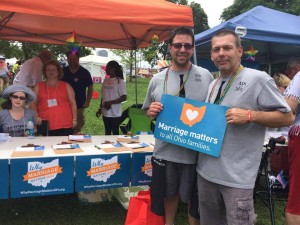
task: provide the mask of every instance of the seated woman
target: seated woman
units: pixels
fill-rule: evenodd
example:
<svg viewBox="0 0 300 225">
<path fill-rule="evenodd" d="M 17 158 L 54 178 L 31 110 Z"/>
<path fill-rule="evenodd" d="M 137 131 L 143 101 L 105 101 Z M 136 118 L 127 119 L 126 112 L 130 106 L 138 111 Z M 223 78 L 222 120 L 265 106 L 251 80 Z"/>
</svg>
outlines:
<svg viewBox="0 0 300 225">
<path fill-rule="evenodd" d="M 59 80 L 63 77 L 63 72 L 59 62 L 55 60 L 49 60 L 44 66 L 43 71 L 46 81 L 38 83 L 34 88 L 34 91 L 37 97 L 35 101 L 31 104 L 31 108 L 35 111 L 37 118 L 38 124 L 42 124 L 42 120 L 48 120 L 49 124 L 49 136 L 65 136 L 73 134 L 73 128 L 77 123 L 77 110 L 74 91 L 71 86 L 67 83 Z"/>
<path fill-rule="evenodd" d="M 7 87 L 2 93 L 1 97 L 7 100 L 1 104 L 2 109 L 3 109 L 0 113 L 0 125 L 2 128 L 2 132 L 9 133 L 10 136 L 17 137 L 25 136 L 27 127 L 27 124 L 29 120 L 33 121 L 36 125 L 36 119 L 34 111 L 25 107 L 27 103 L 33 102 L 36 96 L 34 92 L 26 86 L 18 84 L 14 84 Z"/>
</svg>

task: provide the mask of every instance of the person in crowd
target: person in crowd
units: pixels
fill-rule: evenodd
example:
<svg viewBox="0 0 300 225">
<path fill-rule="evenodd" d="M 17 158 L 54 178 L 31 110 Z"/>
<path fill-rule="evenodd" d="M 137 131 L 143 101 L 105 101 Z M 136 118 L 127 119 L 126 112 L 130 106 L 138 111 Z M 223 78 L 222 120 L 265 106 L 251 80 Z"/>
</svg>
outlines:
<svg viewBox="0 0 300 225">
<path fill-rule="evenodd" d="M 273 75 L 273 78 L 277 87 L 281 94 L 283 94 L 287 87 L 290 83 L 291 81 L 287 76 L 281 73 L 280 73 Z M 267 132 L 271 131 L 278 132 L 280 131 L 281 133 L 288 132 L 290 128 L 290 126 L 286 126 L 286 127 L 275 128 L 271 128 L 267 127 Z"/>
<path fill-rule="evenodd" d="M 22 84 L 33 89 L 34 86 L 38 83 L 42 81 L 43 81 L 43 66 L 46 62 L 50 60 L 52 56 L 50 52 L 46 49 L 43 49 L 39 54 L 38 56 L 30 59 L 24 62 L 24 63 L 17 74 L 16 75 L 13 81 L 13 84 Z"/>
<path fill-rule="evenodd" d="M 299 70 L 300 72 L 300 57 L 291 57 L 288 62 L 286 71 L 285 72 L 285 73 L 291 80 L 296 75 Z"/>
<path fill-rule="evenodd" d="M 7 67 L 7 65 L 5 61 L 5 58 L 0 58 L 0 93 L 2 92 L 4 87 L 8 84 L 9 80 L 9 71 Z"/>
<path fill-rule="evenodd" d="M 292 80 L 290 84 L 284 92 L 284 96 L 296 117 L 294 122 L 289 131 L 288 152 L 289 179 L 289 191 L 287 204 L 286 209 L 286 219 L 287 225 L 300 225 L 300 196 L 299 192 L 300 186 L 300 112 L 299 108 L 300 98 L 300 67 L 297 73 Z"/>
<path fill-rule="evenodd" d="M 274 75 L 273 78 L 277 87 L 282 94 L 290 83 L 291 81 L 287 76 L 281 73 Z"/>
<path fill-rule="evenodd" d="M 254 224 L 255 218 L 253 200 L 253 190 L 262 154 L 262 148 L 265 136 L 266 126 L 271 127 L 290 126 L 293 120 L 293 116 L 290 108 L 277 88 L 273 79 L 265 72 L 243 67 L 241 64 L 241 59 L 243 52 L 240 37 L 234 32 L 226 29 L 218 32 L 212 37 L 211 44 L 211 58 L 214 63 L 220 72 L 220 76 L 210 84 L 206 102 L 213 103 L 229 107 L 226 113 L 227 128 L 225 133 L 220 156 L 219 158 L 199 153 L 197 168 L 198 178 L 197 176 L 200 217 L 201 225 L 224 224 Z M 216 102 L 217 93 L 221 88 L 221 93 L 220 97 Z"/>
<path fill-rule="evenodd" d="M 12 73 L 12 79 L 14 79 L 15 75 L 19 72 L 21 65 L 21 60 L 20 60 L 16 61 L 16 62 L 13 66 L 11 71 Z"/>
<path fill-rule="evenodd" d="M 28 121 L 30 120 L 36 124 L 36 118 L 34 112 L 26 107 L 26 104 L 30 103 L 35 100 L 36 95 L 31 89 L 23 85 L 19 84 L 9 85 L 2 93 L 0 96 L 6 100 L 1 105 L 2 109 L 3 109 L 0 113 L 0 125 L 2 129 L 2 132 L 7 133 L 11 136 L 16 137 L 21 137 L 26 135 L 27 125 Z"/>
<path fill-rule="evenodd" d="M 105 79 L 102 85 L 101 91 L 102 97 L 100 103 L 100 107 L 96 115 L 99 118 L 102 113 L 105 130 L 105 135 L 119 135 L 119 126 L 121 122 L 122 109 L 121 102 L 126 101 L 127 96 L 126 91 L 126 85 L 123 76 L 123 70 L 121 66 L 118 62 L 114 61 L 109 61 L 106 66 L 106 73 L 110 77 Z"/>
<path fill-rule="evenodd" d="M 77 124 L 77 110 L 74 91 L 70 85 L 64 81 L 60 81 L 63 75 L 62 69 L 59 62 L 55 60 L 50 60 L 44 65 L 43 71 L 46 81 L 38 83 L 34 88 L 34 91 L 37 97 L 35 101 L 30 105 L 34 110 L 36 114 L 38 124 L 42 124 L 42 120 L 47 120 L 49 123 L 49 136 L 65 136 L 73 134 L 73 129 Z"/>
<path fill-rule="evenodd" d="M 193 65 L 190 61 L 194 51 L 194 35 L 191 29 L 185 27 L 181 27 L 176 29 L 170 34 L 168 47 L 172 58 L 170 67 L 158 73 L 151 79 L 143 106 L 148 116 L 154 119 L 163 110 L 163 106 L 161 102 L 161 98 L 163 94 L 168 94 L 196 100 L 205 101 L 209 85 L 213 79 L 212 75 L 206 69 Z M 156 139 L 155 144 L 152 161 L 153 169 L 151 188 L 151 198 L 152 202 L 157 202 L 158 205 L 153 204 L 152 211 L 155 207 L 158 213 L 165 211 L 165 224 L 169 225 L 173 225 L 178 206 L 179 199 L 191 206 L 192 194 L 196 186 L 196 165 L 198 156 L 198 152 L 179 146 Z M 198 214 L 189 210 L 188 219 L 189 217 L 189 224 L 199 224 Z M 159 203 L 158 195 L 163 199 L 164 209 L 158 209 Z"/>
<path fill-rule="evenodd" d="M 83 126 L 84 126 L 85 120 L 84 114 L 85 108 L 88 108 L 92 97 L 93 89 L 93 81 L 91 75 L 88 70 L 79 65 L 79 54 L 77 51 L 74 55 L 70 50 L 67 55 L 68 66 L 63 68 L 64 75 L 62 80 L 70 84 L 74 90 L 75 94 L 75 98 L 77 106 L 77 124 L 74 128 L 74 134 L 80 133 Z"/>
</svg>

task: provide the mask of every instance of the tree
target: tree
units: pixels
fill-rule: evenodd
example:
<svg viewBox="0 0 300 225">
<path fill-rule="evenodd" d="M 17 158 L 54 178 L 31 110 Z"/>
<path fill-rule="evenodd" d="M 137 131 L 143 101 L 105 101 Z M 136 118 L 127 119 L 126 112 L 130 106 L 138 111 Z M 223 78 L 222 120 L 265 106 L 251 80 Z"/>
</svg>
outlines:
<svg viewBox="0 0 300 225">
<path fill-rule="evenodd" d="M 132 80 L 133 64 L 135 60 L 134 55 L 134 51 L 132 50 L 127 50 L 115 49 L 110 50 L 117 56 L 121 58 L 121 63 L 126 64 L 124 65 L 129 66 L 130 70 L 130 76 L 129 74 L 130 80 L 131 82 Z"/>
<path fill-rule="evenodd" d="M 260 5 L 277 10 L 288 13 L 296 15 L 300 15 L 300 0 L 254 0 L 250 1 L 238 0 L 234 0 L 234 3 L 230 6 L 225 9 L 224 10 L 221 15 L 221 19 L 222 21 L 226 21 L 249 10 L 255 7 L 256 6 Z"/>
<path fill-rule="evenodd" d="M 154 45 L 147 48 L 141 50 L 144 59 L 153 67 L 158 59 L 168 59 L 169 55 L 168 54 L 168 42 L 164 42 L 157 45 Z M 192 7 L 194 26 L 194 33 L 196 34 L 205 30 L 209 29 L 208 22 L 207 14 L 204 11 L 200 4 L 193 2 L 190 5 L 191 9 Z M 176 4 L 187 5 L 189 1 L 183 0 L 168 0 L 168 1 Z"/>
<path fill-rule="evenodd" d="M 0 54 L 4 55 L 7 58 L 12 58 L 14 57 L 18 59 L 23 61 L 29 59 L 38 55 L 41 50 L 45 48 L 49 50 L 52 54 L 54 59 L 55 58 L 61 60 L 65 59 L 66 58 L 65 54 L 69 51 L 67 47 L 64 45 L 42 44 L 26 42 L 3 41 L 2 41 L 0 41 Z M 91 53 L 91 49 L 83 46 L 81 46 L 80 51 L 80 56 L 83 56 L 88 55 Z"/>
<path fill-rule="evenodd" d="M 208 19 L 207 15 L 203 9 L 200 4 L 193 2 L 191 2 L 190 6 L 192 9 L 193 13 L 194 29 L 194 33 L 197 34 L 206 30 L 209 29 L 208 20 Z"/>
<path fill-rule="evenodd" d="M 32 43 L 26 42 L 22 42 L 22 48 L 21 46 L 24 55 L 24 59 L 26 60 L 35 56 L 38 55 L 41 50 L 45 48 L 49 50 L 52 54 L 54 59 L 63 60 L 66 58 L 66 54 L 69 50 L 66 45 L 43 44 Z M 80 56 L 82 57 L 91 54 L 91 50 L 92 49 L 82 46 L 80 48 Z"/>
<path fill-rule="evenodd" d="M 12 42 L 3 40 L 0 40 L 0 55 L 2 55 L 6 57 L 7 58 L 11 58 L 15 57 L 19 59 L 22 55 L 22 52 L 20 48 L 16 42 Z"/>
</svg>

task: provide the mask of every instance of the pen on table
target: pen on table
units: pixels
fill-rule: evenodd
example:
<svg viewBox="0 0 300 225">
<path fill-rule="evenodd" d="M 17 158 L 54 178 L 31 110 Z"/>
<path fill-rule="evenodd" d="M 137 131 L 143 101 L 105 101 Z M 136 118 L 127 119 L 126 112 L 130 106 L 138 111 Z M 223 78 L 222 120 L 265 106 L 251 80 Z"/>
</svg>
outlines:
<svg viewBox="0 0 300 225">
<path fill-rule="evenodd" d="M 94 147 L 98 149 L 102 149 L 100 147 L 95 145 Z"/>
<path fill-rule="evenodd" d="M 131 149 L 135 149 L 144 148 L 147 146 L 142 146 L 138 147 L 134 147 Z"/>
<path fill-rule="evenodd" d="M 117 143 L 121 146 L 123 146 L 123 144 L 121 144 L 118 140 Z"/>
</svg>

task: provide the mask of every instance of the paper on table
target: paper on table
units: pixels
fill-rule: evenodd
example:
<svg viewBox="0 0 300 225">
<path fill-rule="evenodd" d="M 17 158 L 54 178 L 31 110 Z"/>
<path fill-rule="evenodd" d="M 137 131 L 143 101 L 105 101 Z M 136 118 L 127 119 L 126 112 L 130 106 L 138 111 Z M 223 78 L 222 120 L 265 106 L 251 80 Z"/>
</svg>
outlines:
<svg viewBox="0 0 300 225">
<path fill-rule="evenodd" d="M 18 147 L 14 150 L 17 151 L 33 151 L 36 149 L 33 147 Z"/>
<path fill-rule="evenodd" d="M 52 148 L 55 149 L 72 149 L 79 148 L 79 145 L 75 144 L 76 145 L 72 144 L 61 144 L 57 145 L 53 145 Z"/>
<path fill-rule="evenodd" d="M 124 146 L 122 144 L 117 142 L 118 143 L 103 144 L 99 144 L 94 146 L 97 148 L 103 149 L 112 148 L 116 148 Z"/>
<path fill-rule="evenodd" d="M 125 143 L 123 144 L 129 148 L 142 148 L 150 146 L 149 145 L 145 143 Z"/>
<path fill-rule="evenodd" d="M 89 135 L 69 135 L 69 140 L 80 140 L 87 139 L 91 139 L 91 136 Z"/>
<path fill-rule="evenodd" d="M 101 149 L 110 148 L 114 148 L 116 147 L 112 144 L 102 144 L 98 145 L 95 145 Z"/>
</svg>

